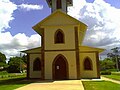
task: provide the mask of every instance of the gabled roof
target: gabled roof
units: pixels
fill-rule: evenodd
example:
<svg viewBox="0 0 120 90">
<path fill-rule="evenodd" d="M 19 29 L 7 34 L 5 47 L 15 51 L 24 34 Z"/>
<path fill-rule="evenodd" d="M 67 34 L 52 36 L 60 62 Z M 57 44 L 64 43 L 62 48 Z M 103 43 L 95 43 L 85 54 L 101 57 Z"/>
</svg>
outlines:
<svg viewBox="0 0 120 90">
<path fill-rule="evenodd" d="M 58 15 L 58 13 L 63 15 L 67 17 L 72 19 L 77 22 L 80 23 L 84 24 L 86 27 L 87 25 L 80 21 L 71 16 L 60 10 L 57 10 L 50 15 L 38 23 L 40 25 L 44 22 L 50 18 L 55 16 L 57 13 Z M 34 27 L 34 26 L 33 25 L 33 27 Z"/>
<path fill-rule="evenodd" d="M 93 47 L 87 46 L 79 46 L 80 53 L 81 52 L 92 52 L 90 51 L 96 52 L 96 51 L 100 53 L 104 51 L 105 49 Z"/>
<path fill-rule="evenodd" d="M 87 27 L 87 25 L 82 22 L 76 19 L 62 11 L 61 10 L 57 10 L 50 15 L 38 23 L 36 25 L 32 27 L 37 32 L 38 30 L 40 30 L 40 26 L 42 26 L 43 24 L 46 23 L 47 21 L 53 18 L 56 16 L 57 17 L 57 16 L 59 17 L 59 16 L 64 16 L 65 18 L 69 18 L 70 19 L 70 22 L 74 22 L 77 23 L 77 25 L 79 25 L 82 24 L 84 27 Z M 60 20 L 58 22 L 61 22 L 64 21 L 64 17 L 63 20 Z M 56 23 L 56 22 L 49 22 L 49 23 Z M 58 15 L 60 15 L 58 16 Z M 69 21 L 68 22 L 69 23 Z"/>
<path fill-rule="evenodd" d="M 36 47 L 38 48 L 34 48 L 22 51 L 20 52 L 27 53 L 41 53 L 41 47 Z"/>
</svg>

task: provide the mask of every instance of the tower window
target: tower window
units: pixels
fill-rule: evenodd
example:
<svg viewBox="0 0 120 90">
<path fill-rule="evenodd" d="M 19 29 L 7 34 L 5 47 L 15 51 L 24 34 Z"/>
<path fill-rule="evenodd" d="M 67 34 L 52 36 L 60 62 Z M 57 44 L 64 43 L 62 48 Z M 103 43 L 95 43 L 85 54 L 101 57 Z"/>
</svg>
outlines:
<svg viewBox="0 0 120 90">
<path fill-rule="evenodd" d="M 57 9 L 61 9 L 62 8 L 62 4 L 61 0 L 57 0 L 57 4 L 56 5 Z"/>
<path fill-rule="evenodd" d="M 39 58 L 36 58 L 33 63 L 33 71 L 40 71 L 41 69 L 41 62 Z"/>
<path fill-rule="evenodd" d="M 84 64 L 84 70 L 92 70 L 92 63 L 91 59 L 87 57 L 86 59 L 85 57 Z"/>
<path fill-rule="evenodd" d="M 62 30 L 58 29 L 55 34 L 55 43 L 64 43 L 64 34 Z"/>
</svg>

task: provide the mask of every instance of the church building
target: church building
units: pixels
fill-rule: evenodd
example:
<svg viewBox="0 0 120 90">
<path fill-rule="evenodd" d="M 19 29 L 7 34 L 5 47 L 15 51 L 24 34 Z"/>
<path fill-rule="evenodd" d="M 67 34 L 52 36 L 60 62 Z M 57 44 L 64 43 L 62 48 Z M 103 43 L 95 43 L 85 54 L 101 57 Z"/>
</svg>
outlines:
<svg viewBox="0 0 120 90">
<path fill-rule="evenodd" d="M 86 25 L 80 21 L 72 17 L 67 14 L 67 7 L 73 5 L 73 0 L 46 0 L 48 4 L 51 9 L 52 14 L 47 17 L 41 21 L 36 24 L 36 25 L 32 27 L 41 37 L 41 46 L 39 47 L 23 51 L 23 52 L 27 53 L 27 62 L 28 60 L 27 69 L 27 78 L 32 78 L 45 79 L 56 80 L 73 79 L 92 78 L 100 78 L 99 61 L 99 53 L 103 52 L 105 50 L 104 49 L 87 46 L 82 45 L 85 35 L 87 29 L 87 25 Z"/>
</svg>

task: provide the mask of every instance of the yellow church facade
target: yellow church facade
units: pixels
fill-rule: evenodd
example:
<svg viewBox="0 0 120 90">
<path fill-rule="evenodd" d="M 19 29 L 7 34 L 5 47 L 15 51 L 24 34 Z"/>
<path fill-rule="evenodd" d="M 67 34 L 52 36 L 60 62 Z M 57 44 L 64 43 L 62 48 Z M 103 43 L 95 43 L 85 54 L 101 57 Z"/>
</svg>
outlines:
<svg viewBox="0 0 120 90">
<path fill-rule="evenodd" d="M 27 77 L 30 78 L 49 79 L 55 80 L 72 79 L 92 78 L 100 78 L 99 61 L 99 53 L 103 52 L 104 50 L 105 49 L 91 47 L 82 45 L 85 35 L 87 29 L 87 25 L 68 15 L 64 12 L 61 10 L 56 10 L 49 16 L 34 26 L 33 25 L 33 29 L 41 36 L 41 47 L 39 47 L 32 49 L 24 51 L 23 52 L 27 53 L 27 58 L 28 62 L 27 67 Z"/>
</svg>

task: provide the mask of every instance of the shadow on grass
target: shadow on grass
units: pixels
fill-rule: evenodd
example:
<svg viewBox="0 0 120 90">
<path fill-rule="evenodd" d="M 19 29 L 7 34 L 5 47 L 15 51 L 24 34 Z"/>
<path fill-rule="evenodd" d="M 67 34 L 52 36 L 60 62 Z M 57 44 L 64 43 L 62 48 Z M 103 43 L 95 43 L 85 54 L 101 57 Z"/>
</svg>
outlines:
<svg viewBox="0 0 120 90">
<path fill-rule="evenodd" d="M 0 85 L 14 85 L 18 84 L 16 85 L 20 84 L 24 84 L 37 83 L 46 83 L 55 82 L 52 80 L 43 80 L 37 79 L 33 79 L 19 78 L 12 78 L 14 79 L 1 80 L 0 81 Z"/>
<path fill-rule="evenodd" d="M 18 78 L 14 79 L 10 79 L 4 80 L 0 80 L 0 85 L 8 85 L 21 84 L 28 84 L 34 82 L 32 81 L 27 80 L 24 78 Z"/>
</svg>

